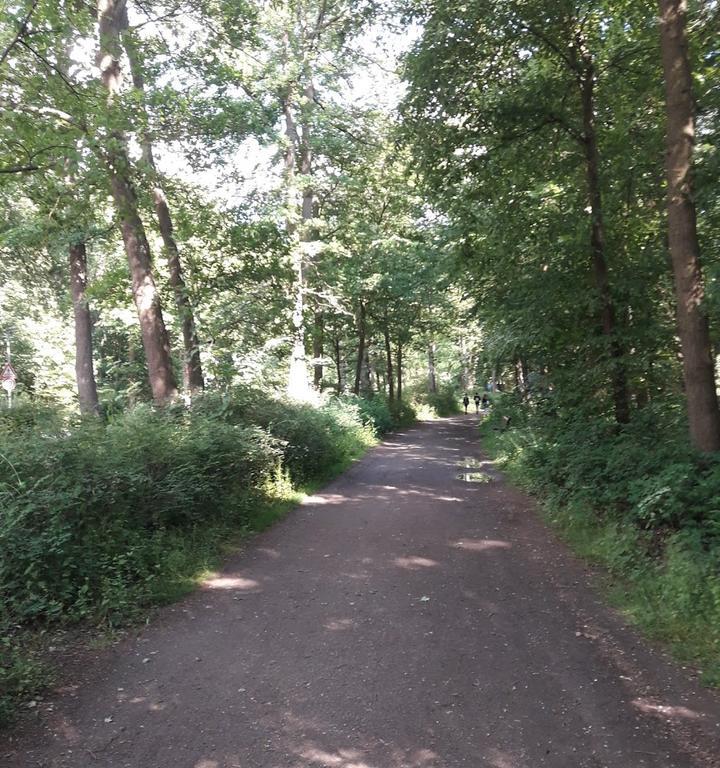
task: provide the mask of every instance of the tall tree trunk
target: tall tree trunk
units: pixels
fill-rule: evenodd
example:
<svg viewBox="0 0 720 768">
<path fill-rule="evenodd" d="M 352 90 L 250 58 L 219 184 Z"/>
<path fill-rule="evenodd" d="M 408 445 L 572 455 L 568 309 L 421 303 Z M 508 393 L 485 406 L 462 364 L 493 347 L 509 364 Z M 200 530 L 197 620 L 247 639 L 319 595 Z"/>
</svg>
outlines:
<svg viewBox="0 0 720 768">
<path fill-rule="evenodd" d="M 184 389 L 189 392 L 202 390 L 204 385 L 199 346 L 193 309 L 184 280 L 178 246 L 174 236 L 174 231 L 171 214 L 165 193 L 159 182 L 159 177 L 154 159 L 152 142 L 148 133 L 144 132 L 141 138 L 143 160 L 153 180 L 152 196 L 160 231 L 168 261 L 169 279 L 174 295 L 182 330 L 184 354 L 183 365 L 183 381 Z M 139 95 L 144 109 L 145 100 L 144 79 L 136 42 L 131 32 L 125 31 L 122 38 L 128 58 L 133 84 Z"/>
<path fill-rule="evenodd" d="M 371 341 L 365 345 L 365 352 L 363 360 L 361 383 L 361 390 L 364 395 L 372 395 L 372 365 L 370 357 L 370 351 Z"/>
<path fill-rule="evenodd" d="M 364 304 L 361 299 L 359 306 L 357 317 L 358 335 L 358 351 L 353 391 L 356 395 L 360 395 L 362 369 L 365 351 L 366 325 L 365 319 L 366 317 L 366 309 Z"/>
<path fill-rule="evenodd" d="M 124 134 L 115 128 L 100 150 L 109 174 L 113 199 L 119 216 L 122 234 L 131 275 L 133 296 L 137 308 L 153 398 L 157 404 L 164 405 L 177 394 L 167 331 L 163 319 L 159 295 L 153 277 L 150 251 L 143 225 L 139 215 L 136 194 L 131 181 L 131 170 Z M 126 0 L 99 0 L 97 5 L 99 26 L 99 49 L 97 60 L 102 82 L 108 93 L 108 108 L 110 113 L 116 111 L 115 98 L 121 83 L 120 55 L 121 51 L 120 35 L 127 26 Z M 111 121 L 118 116 L 111 115 Z"/>
<path fill-rule="evenodd" d="M 470 374 L 470 370 L 468 360 L 468 354 L 465 339 L 463 335 L 460 339 L 460 353 L 462 370 L 461 375 L 461 389 L 466 390 L 469 388 Z"/>
<path fill-rule="evenodd" d="M 677 306 L 677 322 L 682 351 L 684 379 L 691 441 L 699 451 L 720 451 L 720 420 L 708 320 L 702 309 L 704 289 L 696 227 L 696 213 L 693 198 L 692 157 L 694 145 L 695 121 L 691 70 L 688 56 L 685 26 L 687 9 L 687 0 L 659 0 L 661 22 L 661 46 L 665 83 L 667 126 L 667 146 L 666 163 L 669 248 L 672 260 Z"/>
<path fill-rule="evenodd" d="M 580 34 L 576 44 L 582 58 L 580 70 L 580 82 L 583 124 L 583 147 L 585 154 L 585 165 L 590 212 L 590 245 L 593 275 L 600 302 L 600 322 L 610 355 L 611 367 L 610 374 L 615 412 L 615 420 L 620 424 L 626 424 L 630 419 L 630 408 L 627 379 L 623 362 L 623 351 L 617 333 L 605 251 L 605 225 L 603 219 L 602 193 L 600 185 L 600 155 L 595 127 L 595 64 Z"/>
<path fill-rule="evenodd" d="M 385 348 L 387 370 L 388 394 L 389 401 L 393 403 L 395 396 L 395 388 L 391 344 L 389 330 L 387 322 L 387 318 L 385 318 L 385 323 L 383 329 Z"/>
<path fill-rule="evenodd" d="M 437 391 L 437 386 L 435 362 L 435 345 L 432 341 L 428 346 L 428 392 L 434 395 Z"/>
<path fill-rule="evenodd" d="M 314 317 L 313 338 L 314 378 L 314 387 L 319 390 L 322 388 L 323 370 L 323 365 L 321 361 L 324 353 L 324 315 L 320 312 L 316 312 Z"/>
<path fill-rule="evenodd" d="M 69 264 L 71 292 L 74 310 L 75 344 L 76 353 L 75 368 L 79 405 L 81 413 L 99 415 L 99 404 L 93 364 L 92 322 L 86 294 L 87 280 L 87 259 L 85 242 L 81 240 L 69 245 Z"/>
<path fill-rule="evenodd" d="M 342 394 L 344 390 L 344 381 L 341 348 L 339 337 L 335 336 L 334 341 L 335 358 L 337 377 L 337 391 L 338 395 Z"/>
<path fill-rule="evenodd" d="M 403 354 L 403 344 L 398 340 L 397 347 L 397 400 L 402 401 L 403 378 L 402 376 Z"/>
<path fill-rule="evenodd" d="M 204 387 L 204 380 L 201 363 L 199 342 L 197 334 L 193 309 L 184 281 L 178 248 L 174 236 L 171 216 L 164 192 L 159 185 L 153 188 L 153 199 L 160 230 L 168 261 L 169 279 L 174 295 L 182 330 L 184 355 L 183 364 L 183 384 L 186 391 L 191 392 L 201 391 Z"/>
<path fill-rule="evenodd" d="M 304 89 L 304 102 L 301 133 L 300 156 L 300 171 L 304 180 L 302 204 L 302 230 L 301 239 L 305 246 L 305 256 L 311 279 L 317 282 L 317 271 L 316 256 L 310 245 L 317 240 L 317 233 L 312 223 L 315 218 L 316 210 L 314 189 L 312 184 L 313 164 L 310 119 L 314 107 L 315 93 L 314 85 L 309 72 L 305 75 L 310 79 Z M 313 343 L 313 356 L 315 360 L 313 367 L 313 382 L 316 389 L 321 389 L 323 374 L 323 327 L 324 319 L 322 311 L 318 307 L 318 300 L 315 295 L 314 302 L 312 335 Z"/>
<path fill-rule="evenodd" d="M 286 230 L 292 239 L 291 252 L 291 264 L 294 275 L 294 304 L 291 317 L 292 333 L 292 345 L 288 386 L 288 391 L 294 398 L 305 399 L 309 394 L 310 388 L 308 377 L 305 348 L 305 323 L 304 319 L 305 299 L 305 275 L 302 244 L 298 232 L 296 212 L 295 182 L 297 158 L 297 149 L 299 141 L 291 100 L 291 93 L 282 97 L 286 144 L 284 162 L 284 169 L 287 197 L 287 207 Z"/>
<path fill-rule="evenodd" d="M 581 35 L 578 35 L 577 46 L 581 56 L 580 80 L 583 124 L 583 145 L 585 156 L 587 185 L 591 219 L 591 249 L 594 284 L 600 300 L 601 329 L 607 343 L 611 361 L 611 380 L 616 421 L 621 424 L 627 423 L 630 417 L 628 389 L 623 361 L 623 351 L 617 335 L 614 307 L 610 291 L 605 246 L 605 236 L 600 178 L 600 162 L 595 120 L 595 83 L 596 75 L 594 62 Z"/>
</svg>

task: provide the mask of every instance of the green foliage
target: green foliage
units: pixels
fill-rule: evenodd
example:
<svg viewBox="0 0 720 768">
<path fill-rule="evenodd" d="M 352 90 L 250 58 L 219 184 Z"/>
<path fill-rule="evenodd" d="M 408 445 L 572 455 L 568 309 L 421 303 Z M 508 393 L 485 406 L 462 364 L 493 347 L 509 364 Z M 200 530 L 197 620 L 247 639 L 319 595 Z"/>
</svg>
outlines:
<svg viewBox="0 0 720 768">
<path fill-rule="evenodd" d="M 142 591 L 141 584 L 152 578 L 164 537 L 171 531 L 207 524 L 227 516 L 246 514 L 240 500 L 270 476 L 280 451 L 277 441 L 255 426 L 233 426 L 191 413 L 175 412 L 160 413 L 142 405 L 105 425 L 96 420 L 67 424 L 61 429 L 42 433 L 6 418 L 0 426 L 6 459 L 0 472 L 3 507 L 0 530 L 0 586 L 3 596 L 1 620 L 19 622 L 37 619 L 80 618 L 96 614 L 110 618 L 115 611 L 124 614 Z"/>
<path fill-rule="evenodd" d="M 688 446 L 682 416 L 665 403 L 641 410 L 629 426 L 619 430 L 612 422 L 579 410 L 554 409 L 548 401 L 522 404 L 510 395 L 499 397 L 484 429 L 491 452 L 499 458 L 516 480 L 540 496 L 551 520 L 580 554 L 604 565 L 619 581 L 611 595 L 630 616 L 653 635 L 670 643 L 681 658 L 698 661 L 705 667 L 707 683 L 716 682 L 720 664 L 720 457 L 694 454 Z M 511 417 L 510 428 L 501 432 L 503 415 Z"/>
<path fill-rule="evenodd" d="M 357 408 L 363 423 L 371 427 L 376 436 L 380 436 L 392 430 L 396 425 L 388 402 L 386 398 L 378 395 L 370 398 L 362 398 L 351 395 L 345 395 L 339 400 L 349 407 Z"/>
<path fill-rule="evenodd" d="M 400 427 L 408 426 L 416 421 L 417 415 L 412 405 L 403 401 L 399 403 L 395 401 L 391 402 L 382 394 L 376 394 L 370 397 L 359 397 L 351 395 L 345 395 L 337 400 L 345 407 L 355 408 L 363 423 L 370 427 L 376 436 L 380 436 Z"/>
<path fill-rule="evenodd" d="M 109 420 L 71 418 L 55 408 L 26 406 L 0 413 L 0 595 L 0 642 L 9 649 L 0 668 L 0 716 L 10 697 L 28 694 L 42 676 L 33 660 L 15 644 L 16 628 L 23 625 L 40 626 L 86 620 L 112 625 L 128 620 L 153 603 L 175 599 L 193 586 L 196 574 L 217 564 L 218 544 L 246 529 L 263 527 L 278 514 L 278 500 L 294 498 L 294 486 L 327 478 L 374 443 L 374 432 L 360 417 L 360 404 L 331 399 L 317 407 L 285 401 L 280 397 L 254 390 L 237 389 L 227 396 L 209 395 L 198 398 L 191 409 L 178 406 L 159 411 L 143 404 Z"/>
<path fill-rule="evenodd" d="M 46 684 L 51 677 L 51 672 L 38 660 L 33 652 L 29 649 L 24 637 L 20 637 L 15 635 L 7 634 L 0 634 L 0 727 L 13 718 L 15 701 L 30 696 L 37 690 Z"/>
<path fill-rule="evenodd" d="M 426 403 L 438 417 L 447 417 L 461 412 L 461 408 L 460 404 L 461 400 L 458 392 L 453 386 L 444 386 L 439 388 L 437 392 L 420 395 L 416 395 L 416 399 L 423 403 Z"/>
</svg>

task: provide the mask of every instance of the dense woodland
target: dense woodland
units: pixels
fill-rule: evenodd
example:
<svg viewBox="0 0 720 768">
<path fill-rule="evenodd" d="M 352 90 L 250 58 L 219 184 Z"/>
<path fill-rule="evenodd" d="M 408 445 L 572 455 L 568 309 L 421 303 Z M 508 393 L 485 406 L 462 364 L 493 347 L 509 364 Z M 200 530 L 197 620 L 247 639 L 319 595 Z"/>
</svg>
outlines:
<svg viewBox="0 0 720 768">
<path fill-rule="evenodd" d="M 491 390 L 492 414 L 482 423 L 488 450 L 543 500 L 551 520 L 586 554 L 603 562 L 618 579 L 620 602 L 645 626 L 703 664 L 709 681 L 720 681 L 720 438 L 716 369 L 720 342 L 720 8 L 715 1 L 608 2 L 549 0 L 396 1 L 352 0 L 97 0 L 17 0 L 0 10 L 0 275 L 0 323 L 18 379 L 11 405 L 0 414 L 0 698 L 26 695 L 47 675 L 31 651 L 44 635 L 79 621 L 117 625 L 182 592 L 228 538 L 267 523 L 298 488 L 319 482 L 360 454 L 379 435 L 416 417 L 454 413 L 464 392 Z"/>
</svg>

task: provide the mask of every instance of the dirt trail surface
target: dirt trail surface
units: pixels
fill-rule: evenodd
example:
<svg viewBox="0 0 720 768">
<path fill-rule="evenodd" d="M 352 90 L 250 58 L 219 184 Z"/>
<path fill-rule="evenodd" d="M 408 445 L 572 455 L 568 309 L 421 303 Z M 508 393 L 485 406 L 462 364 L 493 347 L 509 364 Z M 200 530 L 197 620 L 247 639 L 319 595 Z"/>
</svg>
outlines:
<svg viewBox="0 0 720 768">
<path fill-rule="evenodd" d="M 585 768 L 677 768 L 720 765 L 720 707 L 716 696 L 700 688 L 689 675 L 646 646 L 597 597 L 590 584 L 591 576 L 540 523 L 529 499 L 506 484 L 481 455 L 473 416 L 420 425 L 389 440 L 271 530 L 255 538 L 218 576 L 185 601 L 165 610 L 153 624 L 111 650 L 99 652 L 76 683 L 37 708 L 37 720 L 0 744 L 0 764 L 6 768 L 409 768 Z M 478 475 L 471 482 L 457 477 L 466 468 Z"/>
</svg>

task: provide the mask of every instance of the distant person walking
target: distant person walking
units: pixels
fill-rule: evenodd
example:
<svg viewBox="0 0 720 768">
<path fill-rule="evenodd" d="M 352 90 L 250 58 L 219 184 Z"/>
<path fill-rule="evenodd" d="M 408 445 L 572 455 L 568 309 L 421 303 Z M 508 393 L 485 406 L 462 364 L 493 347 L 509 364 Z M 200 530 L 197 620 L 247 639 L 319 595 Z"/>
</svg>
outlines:
<svg viewBox="0 0 720 768">
<path fill-rule="evenodd" d="M 474 401 L 476 409 L 476 413 L 480 413 L 479 412 L 481 402 L 481 398 L 479 394 L 476 392 L 474 396 Z"/>
<path fill-rule="evenodd" d="M 488 408 L 489 406 L 489 400 L 487 396 L 487 394 L 483 394 L 482 400 L 481 402 L 481 406 L 483 410 Z"/>
<path fill-rule="evenodd" d="M 468 408 L 470 401 L 468 396 L 466 392 L 463 398 L 464 411 L 466 415 L 467 414 Z"/>
</svg>

